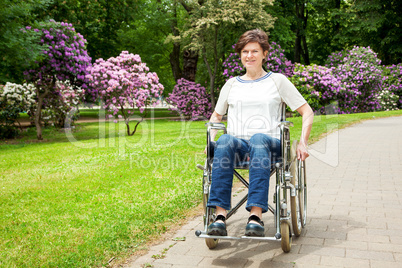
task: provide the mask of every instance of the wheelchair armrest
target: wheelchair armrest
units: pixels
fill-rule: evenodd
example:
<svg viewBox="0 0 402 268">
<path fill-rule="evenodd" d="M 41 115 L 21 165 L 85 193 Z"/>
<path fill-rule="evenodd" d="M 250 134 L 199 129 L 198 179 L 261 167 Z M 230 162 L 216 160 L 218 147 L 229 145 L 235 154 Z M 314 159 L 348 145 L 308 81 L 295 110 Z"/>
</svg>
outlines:
<svg viewBox="0 0 402 268">
<path fill-rule="evenodd" d="M 289 127 L 289 126 L 293 127 L 294 126 L 293 122 L 287 121 L 281 121 L 278 125 L 278 127 L 285 126 Z"/>
<path fill-rule="evenodd" d="M 225 130 L 226 128 L 225 124 L 223 123 L 215 123 L 209 122 L 204 125 L 211 129 L 220 129 Z"/>
</svg>

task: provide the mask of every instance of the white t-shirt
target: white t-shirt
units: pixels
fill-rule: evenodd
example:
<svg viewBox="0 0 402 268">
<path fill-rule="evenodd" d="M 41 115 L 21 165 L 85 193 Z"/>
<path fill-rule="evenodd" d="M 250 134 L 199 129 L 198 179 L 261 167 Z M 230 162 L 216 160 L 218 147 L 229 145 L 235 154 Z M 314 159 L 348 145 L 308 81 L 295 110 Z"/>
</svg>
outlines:
<svg viewBox="0 0 402 268">
<path fill-rule="evenodd" d="M 275 138 L 280 139 L 280 131 L 278 127 L 281 115 L 281 104 L 284 102 L 294 111 L 307 102 L 293 84 L 282 74 L 269 72 L 264 76 L 256 80 L 244 80 L 239 77 L 234 77 L 228 80 L 221 90 L 220 95 L 214 111 L 223 116 L 228 110 L 228 123 L 227 129 L 228 133 L 236 137 L 244 139 L 250 139 L 253 134 L 260 133 L 267 134 Z"/>
</svg>

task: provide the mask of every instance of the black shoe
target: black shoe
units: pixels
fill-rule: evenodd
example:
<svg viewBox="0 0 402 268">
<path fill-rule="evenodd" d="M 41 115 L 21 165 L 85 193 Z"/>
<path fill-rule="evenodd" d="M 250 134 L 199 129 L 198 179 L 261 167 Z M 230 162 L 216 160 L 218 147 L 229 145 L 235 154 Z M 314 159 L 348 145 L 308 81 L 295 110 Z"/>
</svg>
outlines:
<svg viewBox="0 0 402 268">
<path fill-rule="evenodd" d="M 251 215 L 248 220 L 246 227 L 245 236 L 249 236 L 264 237 L 264 224 L 259 217 L 255 215 Z M 250 223 L 250 221 L 254 221 L 258 222 L 258 224 L 254 223 Z"/>
<path fill-rule="evenodd" d="M 226 220 L 225 216 L 221 215 L 218 215 L 213 223 L 210 224 L 207 229 L 207 233 L 208 235 L 221 236 L 227 236 L 226 224 L 225 222 Z M 219 220 L 223 221 L 223 223 L 217 222 L 217 220 Z"/>
</svg>

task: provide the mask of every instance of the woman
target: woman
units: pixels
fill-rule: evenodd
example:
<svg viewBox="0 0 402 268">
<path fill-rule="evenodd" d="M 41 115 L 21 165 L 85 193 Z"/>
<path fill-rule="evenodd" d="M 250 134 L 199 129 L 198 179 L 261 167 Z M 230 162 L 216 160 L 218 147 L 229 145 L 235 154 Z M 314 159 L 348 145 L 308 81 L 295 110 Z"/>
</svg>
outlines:
<svg viewBox="0 0 402 268">
<path fill-rule="evenodd" d="M 241 57 L 241 61 L 246 70 L 245 75 L 229 79 L 222 89 L 214 112 L 210 118 L 210 122 L 217 123 L 221 122 L 223 116 L 228 110 L 228 134 L 222 135 L 216 143 L 212 168 L 212 182 L 208 207 L 216 209 L 216 220 L 208 226 L 208 235 L 227 236 L 225 219 L 230 206 L 234 164 L 238 160 L 249 159 L 249 185 L 248 200 L 246 208 L 250 213 L 245 232 L 245 236 L 264 236 L 264 230 L 262 216 L 268 209 L 268 194 L 271 164 L 276 162 L 276 158 L 280 156 L 280 132 L 278 126 L 281 111 L 280 106 L 283 101 L 293 110 L 297 110 L 302 116 L 303 120 L 301 140 L 297 148 L 297 158 L 304 161 L 309 155 L 307 149 L 307 143 L 313 121 L 313 111 L 292 83 L 283 74 L 267 72 L 261 67 L 266 63 L 269 48 L 268 37 L 262 30 L 256 29 L 248 31 L 242 35 L 236 45 L 235 50 Z M 216 132 L 212 132 L 211 139 L 215 140 Z"/>
</svg>

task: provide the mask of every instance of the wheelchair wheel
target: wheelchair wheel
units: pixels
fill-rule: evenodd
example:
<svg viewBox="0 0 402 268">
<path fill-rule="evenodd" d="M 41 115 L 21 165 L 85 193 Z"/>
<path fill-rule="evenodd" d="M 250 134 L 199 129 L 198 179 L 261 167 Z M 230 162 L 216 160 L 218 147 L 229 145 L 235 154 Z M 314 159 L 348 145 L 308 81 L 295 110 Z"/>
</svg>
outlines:
<svg viewBox="0 0 402 268">
<path fill-rule="evenodd" d="M 305 161 L 299 161 L 298 166 L 299 166 L 298 171 L 299 169 L 299 187 L 300 191 L 299 200 L 300 200 L 299 204 L 302 209 L 301 212 L 301 221 L 302 227 L 305 227 L 307 220 L 307 186 L 306 169 L 306 165 Z"/>
<path fill-rule="evenodd" d="M 294 196 L 290 195 L 290 209 L 292 221 L 293 232 L 297 237 L 300 236 L 303 227 L 302 223 L 303 207 L 301 202 L 304 202 L 300 198 L 302 190 L 300 187 L 299 176 L 300 172 L 298 163 L 300 162 L 296 158 L 297 141 L 293 141 L 292 147 L 290 152 L 290 156 L 292 160 L 292 164 L 290 168 L 290 172 L 292 176 L 290 183 L 295 187 L 295 191 L 296 195 Z"/>
<path fill-rule="evenodd" d="M 286 221 L 282 221 L 280 226 L 281 240 L 281 247 L 284 252 L 287 253 L 291 250 L 292 236 L 290 224 Z"/>
<path fill-rule="evenodd" d="M 203 176 L 203 197 L 204 219 L 204 223 L 206 227 L 214 221 L 214 217 L 215 209 L 209 208 L 207 207 L 207 203 L 209 199 L 209 190 L 211 179 L 211 173 L 210 166 L 208 166 L 208 162 L 206 160 L 205 164 Z M 206 238 L 205 241 L 209 249 L 214 249 L 217 245 L 219 240 L 218 239 L 214 239 Z"/>
<path fill-rule="evenodd" d="M 206 216 L 206 221 L 208 224 L 208 225 L 212 223 L 214 220 L 214 210 L 216 209 L 206 208 L 206 213 L 205 218 Z M 213 249 L 218 245 L 219 239 L 206 238 L 205 240 L 206 244 L 209 249 Z"/>
</svg>

